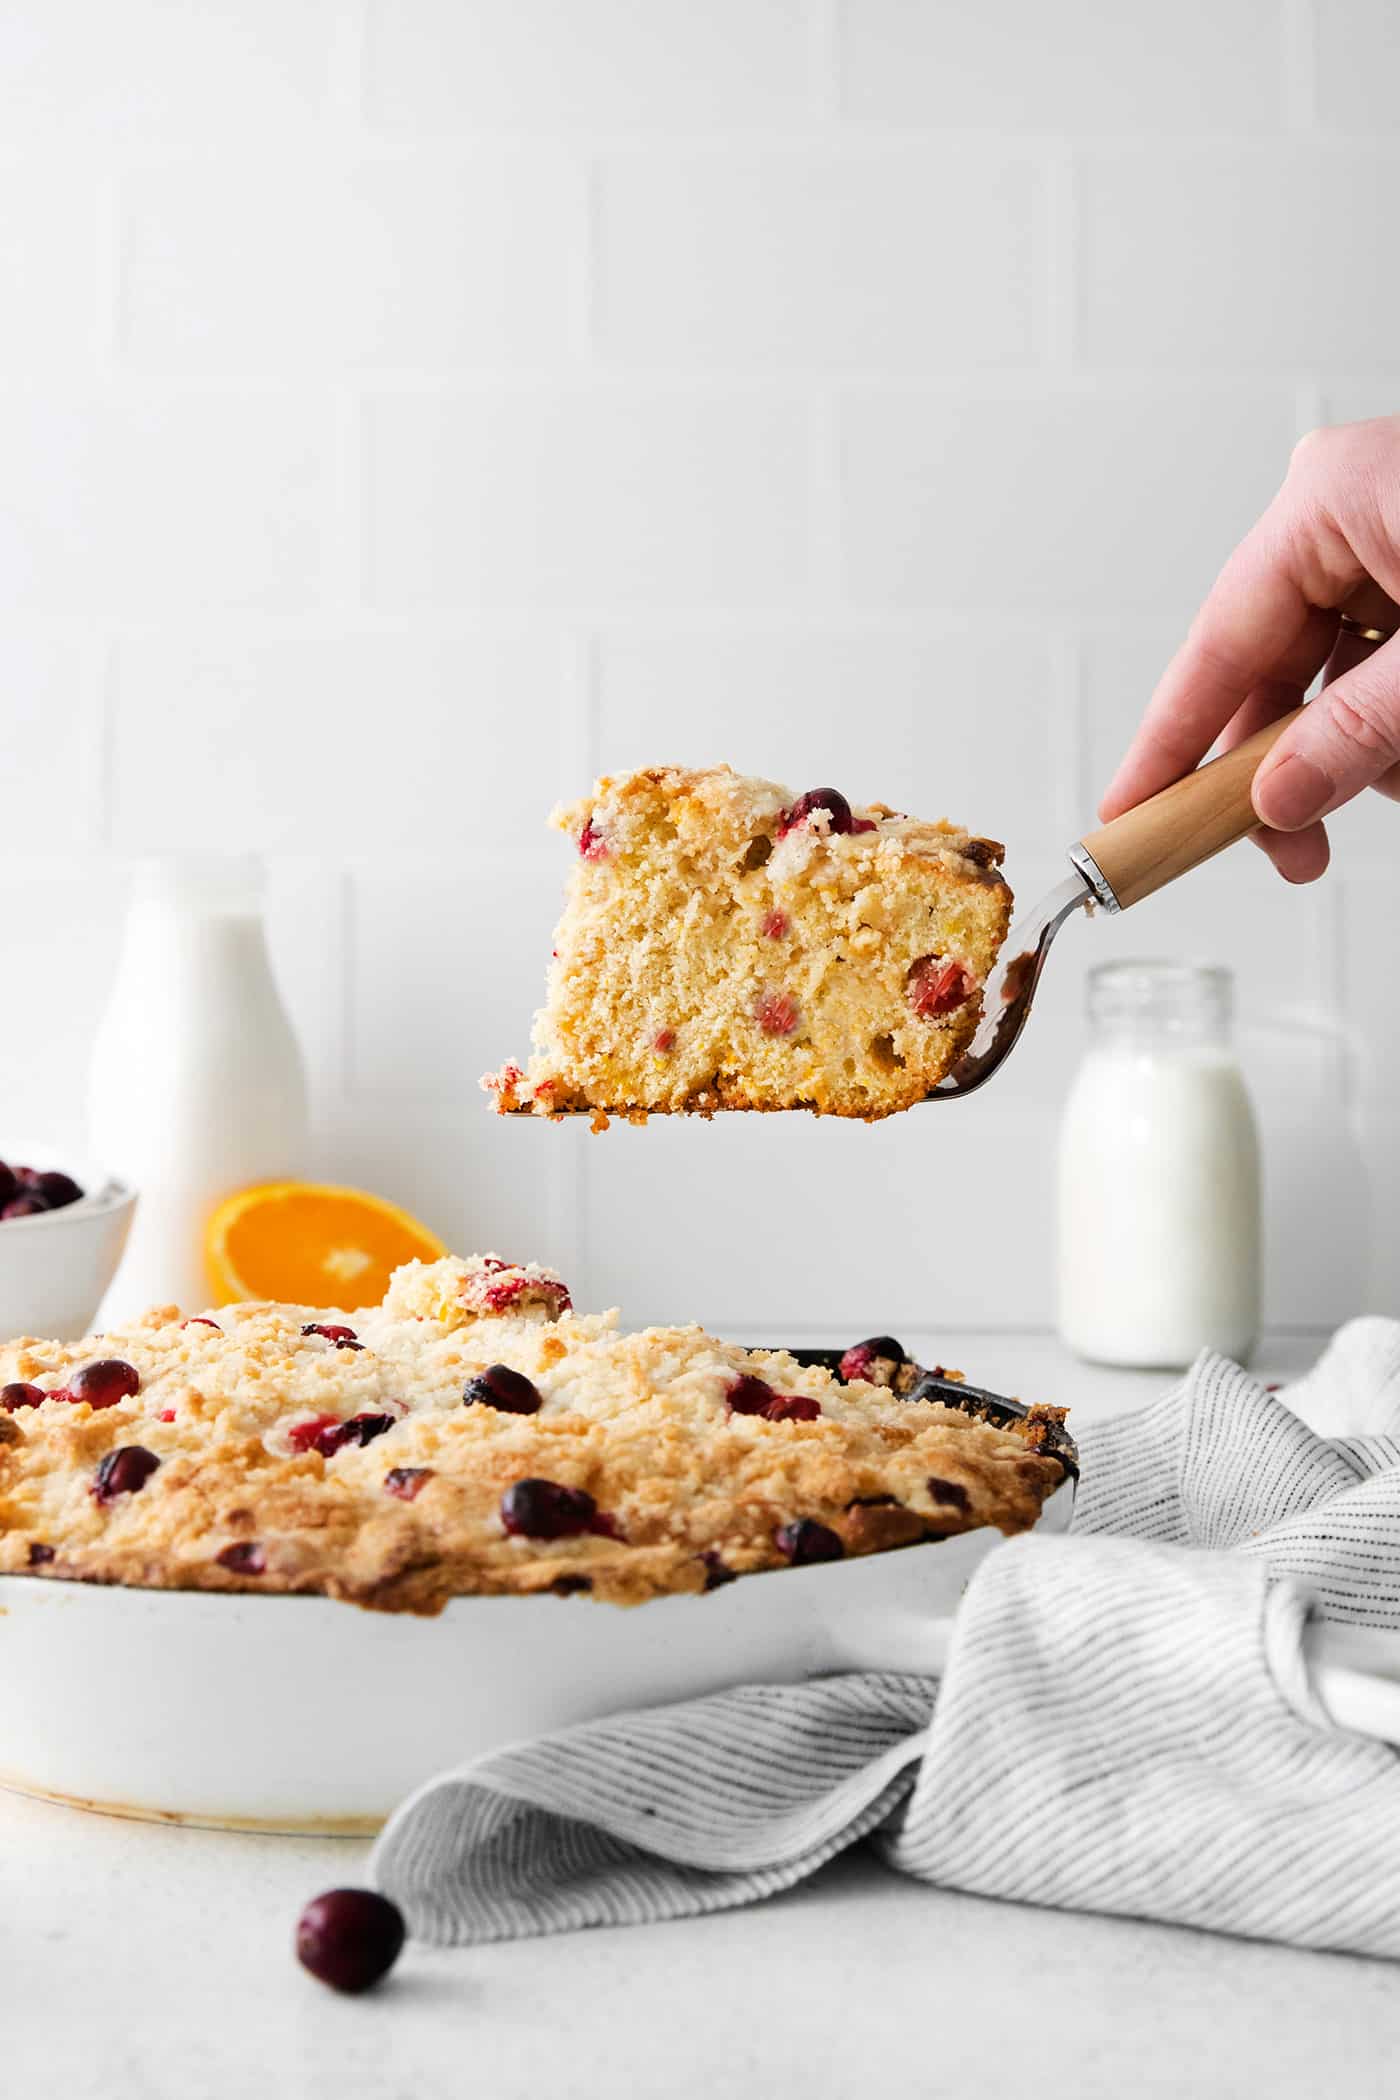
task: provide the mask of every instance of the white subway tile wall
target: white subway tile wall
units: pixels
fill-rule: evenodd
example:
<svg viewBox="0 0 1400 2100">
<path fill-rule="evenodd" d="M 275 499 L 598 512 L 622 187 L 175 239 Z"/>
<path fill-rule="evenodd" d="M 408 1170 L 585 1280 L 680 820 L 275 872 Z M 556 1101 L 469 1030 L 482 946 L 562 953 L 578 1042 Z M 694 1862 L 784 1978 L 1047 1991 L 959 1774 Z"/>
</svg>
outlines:
<svg viewBox="0 0 1400 2100">
<path fill-rule="evenodd" d="M 558 1261 L 584 1302 L 617 1299 L 635 1319 L 702 1317 L 773 1336 L 945 1323 L 1029 1327 L 1052 1318 L 1055 1115 L 1081 1042 L 1085 968 L 1135 951 L 1188 953 L 1232 965 L 1269 1168 L 1268 1316 L 1281 1325 L 1325 1323 L 1400 1300 L 1395 906 L 1400 810 L 1375 798 L 1335 820 L 1335 871 L 1315 891 L 1288 890 L 1249 847 L 1128 916 L 1067 931 L 1025 1046 L 986 1095 L 871 1130 L 793 1118 L 611 1131 L 498 1123 L 475 1088 L 481 1069 L 525 1049 L 570 848 L 544 821 L 599 770 L 659 759 L 714 761 L 964 819 L 1004 838 L 1023 901 L 1056 879 L 1198 598 L 1311 424 L 1400 410 L 1400 296 L 1385 266 L 1400 157 L 1400 10 L 1386 0 L 1185 0 L 1150 10 L 1062 0 L 297 0 L 171 8 L 158 0 L 14 0 L 0 18 L 0 690 L 0 967 L 11 990 L 0 1040 L 0 1141 L 81 1142 L 83 1066 L 110 974 L 129 861 L 144 848 L 255 847 L 270 858 L 273 955 L 312 1071 L 319 1167 L 414 1205 L 453 1242 Z"/>
</svg>

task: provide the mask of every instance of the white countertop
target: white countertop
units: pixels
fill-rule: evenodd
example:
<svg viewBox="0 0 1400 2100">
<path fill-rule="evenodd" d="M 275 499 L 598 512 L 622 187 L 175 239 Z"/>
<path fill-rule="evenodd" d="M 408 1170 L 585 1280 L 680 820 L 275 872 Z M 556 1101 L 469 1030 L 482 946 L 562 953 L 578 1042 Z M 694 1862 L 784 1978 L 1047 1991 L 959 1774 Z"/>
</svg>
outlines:
<svg viewBox="0 0 1400 2100">
<path fill-rule="evenodd" d="M 795 1893 L 753 1909 L 706 1919 L 461 1951 L 407 1950 L 388 1987 L 362 2000 L 340 2000 L 302 1974 L 289 1949 L 300 1905 L 321 1888 L 362 1879 L 366 1846 L 348 1841 L 264 1838 L 124 1823 L 0 1793 L 0 2031 L 6 2093 L 81 2100 L 487 2100 L 652 2100 L 717 2100 L 742 2091 L 770 2100 L 828 2100 L 903 2092 L 1115 2100 L 1146 2094 L 1314 2099 L 1318 2092 L 1389 2100 L 1400 2055 L 1400 1993 L 1393 1965 L 1226 1940 L 1181 1929 L 1047 1912 L 935 1891 L 850 1856 Z M 1165 1379 L 1084 1370 L 1042 1336 L 941 1336 L 939 1346 L 982 1384 L 1075 1405 L 1081 1421 L 1162 1390 Z M 1259 1356 L 1263 1375 L 1284 1377 L 1312 1359 L 1315 1342 L 1278 1337 Z"/>
</svg>

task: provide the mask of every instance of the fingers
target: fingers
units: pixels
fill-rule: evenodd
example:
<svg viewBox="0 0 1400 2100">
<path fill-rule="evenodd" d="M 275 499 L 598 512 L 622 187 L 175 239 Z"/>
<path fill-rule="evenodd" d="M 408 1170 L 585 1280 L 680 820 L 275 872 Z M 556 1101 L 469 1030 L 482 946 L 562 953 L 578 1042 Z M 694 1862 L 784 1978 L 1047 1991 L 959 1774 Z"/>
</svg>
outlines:
<svg viewBox="0 0 1400 2100">
<path fill-rule="evenodd" d="M 1389 790 L 1400 761 L 1400 640 L 1398 636 L 1329 684 L 1262 762 L 1253 784 L 1253 804 L 1261 822 L 1278 831 L 1299 832 L 1367 786 L 1384 780 Z"/>
<path fill-rule="evenodd" d="M 1298 832 L 1288 833 L 1263 829 L 1251 835 L 1273 863 L 1278 873 L 1291 883 L 1304 884 L 1315 880 L 1325 872 L 1330 860 L 1330 844 L 1325 826 L 1319 821 Z"/>
<path fill-rule="evenodd" d="M 1140 728 L 1100 807 L 1105 821 L 1145 799 L 1195 766 L 1254 690 L 1274 681 L 1304 690 L 1325 661 L 1336 632 L 1336 615 L 1310 603 L 1303 589 L 1292 529 L 1271 511 L 1233 554 L 1154 694 Z"/>
</svg>

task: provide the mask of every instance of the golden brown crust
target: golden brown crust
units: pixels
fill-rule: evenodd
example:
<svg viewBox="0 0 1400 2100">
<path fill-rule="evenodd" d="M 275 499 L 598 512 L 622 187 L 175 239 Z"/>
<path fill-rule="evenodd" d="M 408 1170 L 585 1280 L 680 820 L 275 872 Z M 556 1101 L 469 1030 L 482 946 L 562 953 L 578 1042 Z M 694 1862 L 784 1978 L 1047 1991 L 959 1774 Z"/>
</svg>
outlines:
<svg viewBox="0 0 1400 2100">
<path fill-rule="evenodd" d="M 19 1378 L 53 1392 L 98 1355 L 134 1364 L 142 1389 L 105 1409 L 55 1396 L 0 1416 L 0 1572 L 142 1586 L 323 1594 L 379 1609 L 435 1613 L 454 1595 L 582 1591 L 624 1605 L 787 1563 L 783 1528 L 807 1518 L 828 1527 L 852 1556 L 990 1524 L 1007 1533 L 1029 1528 L 1066 1470 L 1028 1431 L 995 1429 L 942 1405 L 902 1401 L 886 1389 L 802 1368 L 782 1352 L 746 1351 L 686 1327 L 620 1334 L 612 1316 L 554 1317 L 553 1278 L 485 1261 L 412 1264 L 398 1274 L 383 1307 L 349 1316 L 261 1304 L 221 1309 L 218 1331 L 163 1308 L 136 1327 L 69 1346 L 26 1340 L 0 1350 L 0 1384 Z M 531 1478 L 586 1494 L 597 1509 L 592 1528 L 549 1540 L 508 1536 L 501 1498 Z M 539 1412 L 523 1416 L 461 1401 L 469 1381 L 493 1362 L 518 1369 L 543 1396 Z M 728 1411 L 727 1389 L 741 1374 L 821 1407 L 817 1419 L 774 1419 Z M 379 1421 L 370 1442 L 296 1451 L 297 1426 L 320 1417 Z M 105 1500 L 95 1491 L 104 1459 L 135 1445 L 158 1462 L 137 1489 Z M 479 1311 L 486 1286 L 524 1279 L 506 1311 Z M 363 1346 L 352 1351 L 304 1326 L 352 1324 Z"/>
<path fill-rule="evenodd" d="M 501 1110 L 542 1116 L 596 1109 L 600 1129 L 606 1117 L 804 1109 L 870 1121 L 917 1104 L 952 1069 L 976 1033 L 984 985 L 1009 926 L 1012 895 L 999 871 L 1000 845 L 948 825 L 913 819 L 875 803 L 835 819 L 825 805 L 797 811 L 789 790 L 719 767 L 697 770 L 654 767 L 599 782 L 592 796 L 554 815 L 579 848 L 528 1069 L 511 1062 L 483 1082 Z"/>
</svg>

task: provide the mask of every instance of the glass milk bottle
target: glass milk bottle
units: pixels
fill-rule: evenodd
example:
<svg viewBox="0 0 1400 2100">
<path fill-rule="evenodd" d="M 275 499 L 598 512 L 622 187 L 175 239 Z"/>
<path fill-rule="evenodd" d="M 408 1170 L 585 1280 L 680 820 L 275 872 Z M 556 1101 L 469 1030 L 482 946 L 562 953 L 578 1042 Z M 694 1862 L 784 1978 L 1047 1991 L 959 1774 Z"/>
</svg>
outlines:
<svg viewBox="0 0 1400 2100">
<path fill-rule="evenodd" d="M 1258 1337 L 1261 1251 L 1259 1150 L 1253 1111 L 1230 1041 L 1231 979 L 1228 970 L 1144 960 L 1100 966 L 1088 978 L 1089 1045 L 1063 1113 L 1059 1165 L 1059 1325 L 1062 1339 L 1082 1357 L 1116 1366 L 1183 1367 L 1205 1346 L 1243 1360 Z"/>
<path fill-rule="evenodd" d="M 202 1249 L 206 1220 L 219 1200 L 241 1186 L 305 1173 L 308 1136 L 306 1085 L 300 1052 L 272 975 L 262 919 L 262 868 L 255 858 L 211 853 L 166 856 L 138 867 L 114 987 L 95 1042 L 89 1082 L 89 1140 L 101 1165 L 133 1183 L 139 1194 L 130 1242 L 102 1317 L 114 1323 L 161 1302 L 198 1310 L 210 1300 Z"/>
</svg>

